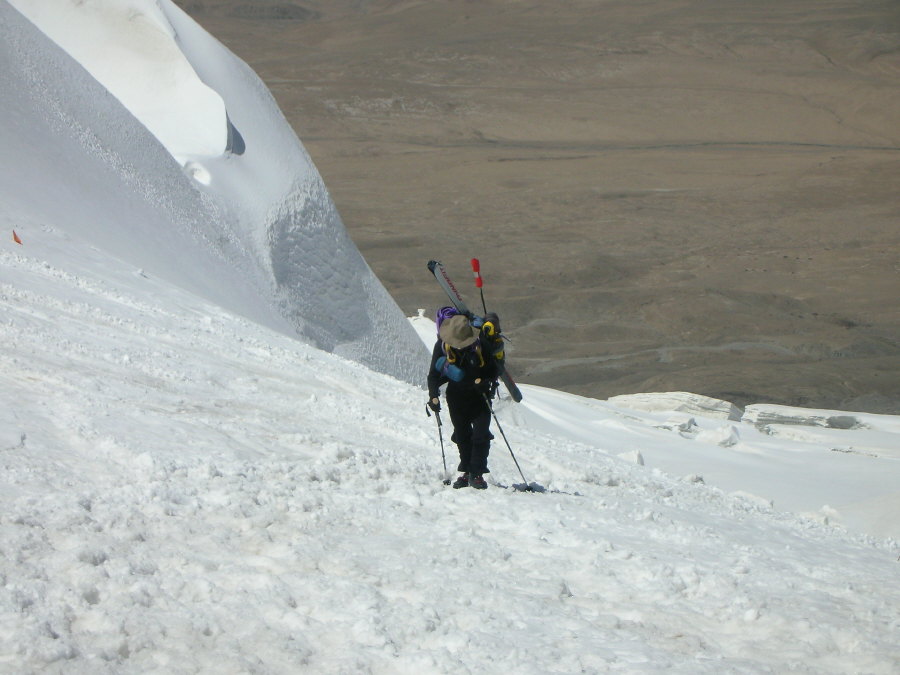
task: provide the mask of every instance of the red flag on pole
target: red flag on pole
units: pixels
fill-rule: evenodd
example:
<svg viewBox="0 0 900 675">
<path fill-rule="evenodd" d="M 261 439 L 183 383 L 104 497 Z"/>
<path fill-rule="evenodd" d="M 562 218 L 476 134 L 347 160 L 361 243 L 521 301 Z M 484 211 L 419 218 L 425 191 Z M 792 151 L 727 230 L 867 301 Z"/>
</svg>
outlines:
<svg viewBox="0 0 900 675">
<path fill-rule="evenodd" d="M 14 242 L 20 245 L 22 245 L 22 241 L 21 240 L 15 231 L 14 229 L 13 232 L 13 238 Z"/>
<path fill-rule="evenodd" d="M 475 284 L 477 288 L 483 288 L 483 280 L 480 274 L 480 261 L 476 258 L 472 258 L 471 263 L 472 267 L 475 278 Z"/>
</svg>

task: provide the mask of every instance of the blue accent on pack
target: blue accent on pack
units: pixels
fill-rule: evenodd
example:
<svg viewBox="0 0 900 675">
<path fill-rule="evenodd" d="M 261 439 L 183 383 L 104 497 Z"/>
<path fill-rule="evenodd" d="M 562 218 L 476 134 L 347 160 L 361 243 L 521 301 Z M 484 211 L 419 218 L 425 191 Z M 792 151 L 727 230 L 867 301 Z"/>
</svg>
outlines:
<svg viewBox="0 0 900 675">
<path fill-rule="evenodd" d="M 438 371 L 449 379 L 456 382 L 462 381 L 465 375 L 463 370 L 449 362 L 445 356 L 440 356 L 435 363 L 435 366 Z"/>
</svg>

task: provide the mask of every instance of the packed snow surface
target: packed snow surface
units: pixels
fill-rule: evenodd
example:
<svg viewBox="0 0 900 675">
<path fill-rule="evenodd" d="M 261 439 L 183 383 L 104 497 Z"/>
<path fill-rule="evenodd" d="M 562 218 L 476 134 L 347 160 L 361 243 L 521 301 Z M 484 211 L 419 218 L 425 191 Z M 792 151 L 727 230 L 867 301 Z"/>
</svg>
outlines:
<svg viewBox="0 0 900 675">
<path fill-rule="evenodd" d="M 338 321 L 320 319 L 295 296 L 286 315 L 257 300 L 269 288 L 254 219 L 264 202 L 238 189 L 227 202 L 212 187 L 284 163 L 284 149 L 253 150 L 273 121 L 268 106 L 232 116 L 230 100 L 265 100 L 238 96 L 250 76 L 223 55 L 215 86 L 246 143 L 247 165 L 227 156 L 210 163 L 208 187 L 176 162 L 152 134 L 9 5 L 0 5 L 0 52 L 4 95 L 0 100 L 0 230 L 0 505 L 0 673 L 576 673 L 895 673 L 900 670 L 897 500 L 900 417 L 755 406 L 742 410 L 688 393 L 648 394 L 598 401 L 525 385 L 523 405 L 501 398 L 495 408 L 526 480 L 496 430 L 487 491 L 446 488 L 436 419 L 426 417 L 423 389 L 362 365 L 374 351 L 348 358 L 317 348 L 322 341 L 340 344 Z M 333 210 L 323 187 L 308 193 L 299 212 L 285 206 L 267 182 L 283 230 L 267 244 L 285 275 L 331 275 L 337 238 L 298 235 L 294 218 Z M 403 371 L 424 374 L 419 355 L 434 338 L 434 324 L 424 317 L 403 322 L 394 345 Z M 209 36 L 161 1 L 185 55 L 212 49 Z M 381 318 L 388 306 L 358 266 L 357 271 Z M 317 338 L 296 339 L 292 321 L 313 323 Z M 455 449 L 442 428 L 448 473 L 453 474 Z M 226 213 L 224 231 L 206 216 Z M 280 243 L 298 255 L 291 268 Z M 388 319 L 372 335 L 392 331 Z"/>
<path fill-rule="evenodd" d="M 739 422 L 741 441 L 726 448 L 701 435 L 724 421 L 696 416 L 686 430 L 653 424 L 647 413 L 526 385 L 523 406 L 501 399 L 496 411 L 533 492 L 528 493 L 499 435 L 492 452 L 490 487 L 484 492 L 446 488 L 435 420 L 424 415 L 424 391 L 250 322 L 46 225 L 22 227 L 20 246 L 9 237 L 0 244 L 0 392 L 0 672 L 119 673 L 125 672 L 378 673 L 470 672 L 895 673 L 900 658 L 896 543 L 771 507 L 767 481 L 797 459 L 826 481 L 797 487 L 813 507 L 841 494 L 847 466 L 867 461 L 874 486 L 879 472 L 895 471 L 896 459 L 831 451 L 832 440 L 784 439 Z M 730 457 L 745 492 L 723 488 L 701 469 L 714 452 Z M 882 427 L 843 433 L 896 435 L 897 419 L 865 419 Z M 746 461 L 764 451 L 771 473 Z M 449 468 L 453 469 L 453 447 L 444 428 Z M 825 428 L 791 426 L 811 434 Z"/>
</svg>

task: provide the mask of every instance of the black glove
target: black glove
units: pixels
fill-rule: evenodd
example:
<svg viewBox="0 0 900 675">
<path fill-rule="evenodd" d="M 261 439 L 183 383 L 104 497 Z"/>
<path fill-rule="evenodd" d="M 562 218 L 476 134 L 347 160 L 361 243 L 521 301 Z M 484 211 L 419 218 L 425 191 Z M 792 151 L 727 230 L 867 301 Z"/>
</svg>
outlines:
<svg viewBox="0 0 900 675">
<path fill-rule="evenodd" d="M 427 406 L 434 412 L 438 414 L 441 410 L 441 406 L 439 397 L 434 397 L 428 400 Z"/>
<path fill-rule="evenodd" d="M 493 399 L 497 389 L 498 385 L 497 380 L 482 380 L 481 382 L 477 383 L 478 389 L 484 393 L 489 399 Z"/>
</svg>

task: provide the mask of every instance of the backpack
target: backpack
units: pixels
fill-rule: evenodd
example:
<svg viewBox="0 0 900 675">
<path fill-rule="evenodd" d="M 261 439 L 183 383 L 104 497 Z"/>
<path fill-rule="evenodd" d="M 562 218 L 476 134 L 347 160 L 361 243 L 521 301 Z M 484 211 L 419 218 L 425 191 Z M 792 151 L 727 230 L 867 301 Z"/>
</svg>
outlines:
<svg viewBox="0 0 900 675">
<path fill-rule="evenodd" d="M 488 313 L 485 317 L 471 316 L 470 322 L 472 326 L 480 329 L 480 335 L 478 341 L 466 350 L 471 350 L 476 355 L 481 366 L 485 365 L 485 353 L 489 354 L 501 367 L 505 356 L 504 345 L 504 338 L 500 331 L 499 316 L 495 313 Z M 460 382 L 465 376 L 464 371 L 456 363 L 460 355 L 447 344 L 442 343 L 443 354 L 435 363 L 437 370 L 450 380 Z M 447 306 L 439 309 L 436 315 L 436 326 L 438 331 L 445 320 L 461 313 L 455 307 Z"/>
<path fill-rule="evenodd" d="M 504 341 L 504 337 L 501 331 L 499 316 L 492 312 L 487 314 L 482 320 L 481 331 L 481 342 L 483 346 L 502 367 L 505 356 Z"/>
<path fill-rule="evenodd" d="M 497 361 L 502 361 L 504 357 L 504 337 L 501 331 L 499 316 L 495 313 L 491 312 L 482 317 L 475 316 L 471 317 L 471 324 L 481 330 L 480 342 L 488 346 L 488 351 Z M 435 321 L 438 333 L 443 322 L 450 317 L 460 314 L 459 310 L 452 306 L 444 306 L 437 311 Z"/>
</svg>

